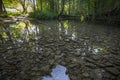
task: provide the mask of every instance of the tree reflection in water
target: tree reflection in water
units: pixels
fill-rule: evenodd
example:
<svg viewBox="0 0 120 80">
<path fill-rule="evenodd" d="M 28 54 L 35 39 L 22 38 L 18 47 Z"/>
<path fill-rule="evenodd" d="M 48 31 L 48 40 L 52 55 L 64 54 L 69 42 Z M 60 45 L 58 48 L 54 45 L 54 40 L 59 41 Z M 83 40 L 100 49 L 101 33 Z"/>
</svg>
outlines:
<svg viewBox="0 0 120 80">
<path fill-rule="evenodd" d="M 68 72 L 70 79 L 73 80 L 88 80 L 85 78 L 94 79 L 99 79 L 100 80 L 107 76 L 115 79 L 113 80 L 117 80 L 114 76 L 118 75 L 119 71 L 116 67 L 120 68 L 117 66 L 119 62 L 118 56 L 120 49 L 120 41 L 120 29 L 116 27 L 104 26 L 100 26 L 92 24 L 80 23 L 76 21 L 60 21 L 62 22 L 56 21 L 37 21 L 33 22 L 29 21 L 22 21 L 14 23 L 9 23 L 1 24 L 0 27 L 0 67 L 2 78 L 0 75 L 0 79 L 4 80 L 8 79 L 13 80 L 37 80 L 36 77 L 45 79 L 50 78 L 48 79 L 53 79 L 54 75 L 54 73 L 57 74 L 57 70 L 59 71 L 60 65 L 58 65 L 53 69 L 52 70 L 51 76 L 45 77 L 42 76 L 44 75 L 48 75 L 51 69 L 51 67 L 56 65 L 56 64 L 60 64 L 66 66 L 68 70 Z M 64 76 L 69 76 L 68 75 L 65 74 L 66 70 L 67 69 L 62 67 L 63 71 L 58 72 L 63 72 Z M 110 76 L 109 74 L 113 75 L 113 77 Z M 103 70 L 102 70 L 98 68 L 103 68 Z M 90 75 L 92 74 L 97 74 L 95 75 Z M 109 79 L 112 80 L 114 79 Z"/>
</svg>

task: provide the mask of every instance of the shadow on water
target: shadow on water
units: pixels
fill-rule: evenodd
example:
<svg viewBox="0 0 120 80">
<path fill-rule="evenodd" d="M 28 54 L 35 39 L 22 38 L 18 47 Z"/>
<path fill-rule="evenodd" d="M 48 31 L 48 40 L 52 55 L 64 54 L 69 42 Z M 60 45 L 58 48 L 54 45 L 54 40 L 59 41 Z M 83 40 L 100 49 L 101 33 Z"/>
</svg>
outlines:
<svg viewBox="0 0 120 80">
<path fill-rule="evenodd" d="M 119 68 L 120 61 L 119 57 L 120 53 L 120 28 L 109 26 L 97 25 L 93 24 L 81 23 L 78 21 L 46 21 L 31 21 L 25 20 L 27 21 L 21 21 L 13 23 L 6 23 L 0 24 L 0 75 L 0 79 L 3 80 L 39 80 L 43 78 L 45 78 L 43 80 L 47 79 L 48 77 L 52 80 L 53 80 L 54 76 L 54 73 L 57 74 L 57 70 L 61 72 L 67 79 L 64 80 L 119 80 L 120 76 L 120 66 Z M 69 75 L 69 79 L 67 74 L 65 74 L 66 70 L 67 67 L 67 72 Z M 44 77 L 46 75 L 52 75 L 47 77 Z M 57 64 L 61 64 L 62 65 L 57 65 Z M 55 68 L 53 67 L 56 66 Z"/>
</svg>

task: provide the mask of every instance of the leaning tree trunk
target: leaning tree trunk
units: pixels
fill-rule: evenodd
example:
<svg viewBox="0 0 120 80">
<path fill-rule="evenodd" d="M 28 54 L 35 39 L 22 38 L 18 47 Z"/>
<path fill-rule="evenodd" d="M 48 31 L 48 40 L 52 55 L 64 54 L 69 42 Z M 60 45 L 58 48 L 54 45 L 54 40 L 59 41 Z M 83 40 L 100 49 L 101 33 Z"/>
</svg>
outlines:
<svg viewBox="0 0 120 80">
<path fill-rule="evenodd" d="M 2 13 L 6 12 L 5 5 L 4 7 L 3 0 L 0 0 L 0 13 Z"/>
<path fill-rule="evenodd" d="M 22 5 L 23 11 L 24 12 L 21 12 L 26 14 L 27 12 L 26 1 L 27 0 L 19 0 L 20 4 Z"/>
<path fill-rule="evenodd" d="M 3 0 L 0 0 L 0 13 L 4 12 L 3 11 L 2 4 L 3 6 L 2 1 Z"/>
<path fill-rule="evenodd" d="M 23 13 L 27 14 L 25 13 L 27 13 L 26 1 L 24 0 L 22 5 L 23 7 Z"/>
</svg>

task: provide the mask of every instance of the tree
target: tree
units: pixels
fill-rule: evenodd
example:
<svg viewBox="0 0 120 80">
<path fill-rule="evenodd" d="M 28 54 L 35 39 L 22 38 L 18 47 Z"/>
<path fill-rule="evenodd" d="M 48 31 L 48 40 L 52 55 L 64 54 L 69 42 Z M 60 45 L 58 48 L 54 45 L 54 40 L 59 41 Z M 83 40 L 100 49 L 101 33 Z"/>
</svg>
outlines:
<svg viewBox="0 0 120 80">
<path fill-rule="evenodd" d="M 59 14 L 58 15 L 59 18 L 63 13 L 64 12 L 65 0 L 61 0 L 61 10 Z"/>
<path fill-rule="evenodd" d="M 27 0 L 19 0 L 19 1 L 23 8 L 23 13 L 27 13 L 26 1 Z"/>
<path fill-rule="evenodd" d="M 36 0 L 33 0 L 33 8 L 35 12 L 36 10 Z"/>
<path fill-rule="evenodd" d="M 40 0 L 40 7 L 42 12 L 43 7 L 41 6 L 43 6 L 42 1 L 43 0 Z"/>
<path fill-rule="evenodd" d="M 2 13 L 6 12 L 5 6 L 4 5 L 3 0 L 0 0 L 0 13 Z"/>
</svg>

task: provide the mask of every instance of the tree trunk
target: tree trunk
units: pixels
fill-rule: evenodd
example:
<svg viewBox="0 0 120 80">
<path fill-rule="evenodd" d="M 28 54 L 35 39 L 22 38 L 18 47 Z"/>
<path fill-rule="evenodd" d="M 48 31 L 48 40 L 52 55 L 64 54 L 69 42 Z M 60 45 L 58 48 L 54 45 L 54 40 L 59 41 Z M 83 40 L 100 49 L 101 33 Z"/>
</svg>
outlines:
<svg viewBox="0 0 120 80">
<path fill-rule="evenodd" d="M 36 0 L 33 0 L 33 6 L 35 12 L 36 10 Z"/>
<path fill-rule="evenodd" d="M 3 12 L 2 4 L 3 6 L 2 1 L 3 0 L 0 0 L 0 13 L 4 13 Z"/>
<path fill-rule="evenodd" d="M 58 0 L 56 1 L 55 2 L 55 7 L 54 5 L 55 13 L 57 13 L 58 15 L 59 11 L 59 0 Z"/>
<path fill-rule="evenodd" d="M 27 13 L 26 1 L 27 0 L 19 0 L 20 4 L 21 4 L 23 9 L 23 13 Z"/>
<path fill-rule="evenodd" d="M 42 12 L 42 0 L 40 0 L 40 6 Z"/>
<path fill-rule="evenodd" d="M 5 6 L 4 5 L 3 0 L 0 0 L 0 13 L 2 13 L 6 12 Z"/>
<path fill-rule="evenodd" d="M 93 10 L 92 21 L 95 22 L 96 14 L 97 7 L 96 6 L 96 0 L 94 0 L 93 4 L 94 2 Z"/>
<path fill-rule="evenodd" d="M 23 5 L 23 13 L 27 13 L 26 2 L 25 0 L 24 0 Z"/>
<path fill-rule="evenodd" d="M 59 14 L 58 17 L 58 18 L 62 15 L 64 10 L 65 0 L 61 0 L 63 1 L 61 2 L 62 4 L 61 3 L 62 8 L 62 9 Z"/>
<path fill-rule="evenodd" d="M 70 0 L 69 1 L 69 10 L 68 14 L 70 15 L 71 6 L 70 5 Z"/>
<path fill-rule="evenodd" d="M 50 11 L 53 12 L 54 12 L 54 0 L 52 0 L 48 3 L 50 3 Z"/>
</svg>

